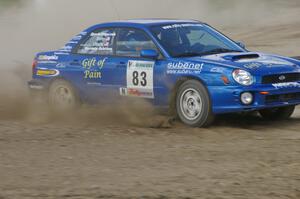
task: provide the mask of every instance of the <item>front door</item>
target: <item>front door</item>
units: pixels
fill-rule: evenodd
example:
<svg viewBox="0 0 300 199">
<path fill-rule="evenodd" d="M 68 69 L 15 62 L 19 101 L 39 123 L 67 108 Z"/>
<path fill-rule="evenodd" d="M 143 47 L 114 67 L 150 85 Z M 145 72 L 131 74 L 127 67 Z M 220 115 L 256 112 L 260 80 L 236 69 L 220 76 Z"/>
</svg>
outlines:
<svg viewBox="0 0 300 199">
<path fill-rule="evenodd" d="M 137 29 L 123 28 L 118 29 L 118 35 L 116 41 L 116 49 L 114 61 L 116 73 L 122 74 L 116 82 L 120 83 L 119 86 L 119 95 L 125 97 L 135 97 L 144 98 L 148 99 L 152 101 L 155 96 L 155 88 L 156 84 L 154 82 L 156 60 L 152 60 L 140 57 L 141 50 L 146 49 L 152 49 L 157 50 L 156 46 L 144 31 Z"/>
</svg>

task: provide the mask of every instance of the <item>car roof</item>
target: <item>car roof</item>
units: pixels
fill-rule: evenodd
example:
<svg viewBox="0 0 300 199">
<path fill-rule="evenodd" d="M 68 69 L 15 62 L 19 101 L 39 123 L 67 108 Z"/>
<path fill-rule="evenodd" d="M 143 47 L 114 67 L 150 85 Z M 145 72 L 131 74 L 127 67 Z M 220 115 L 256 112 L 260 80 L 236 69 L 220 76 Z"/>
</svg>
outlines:
<svg viewBox="0 0 300 199">
<path fill-rule="evenodd" d="M 202 23 L 202 22 L 195 20 L 191 20 L 173 19 L 130 19 L 128 20 L 121 20 L 117 21 L 109 22 L 104 23 L 93 26 L 94 28 L 105 27 L 114 27 L 118 26 L 125 27 L 137 27 L 141 28 L 142 27 L 146 27 L 150 26 L 167 24 L 178 23 Z"/>
<path fill-rule="evenodd" d="M 120 21 L 120 22 L 129 23 L 144 24 L 149 25 L 147 24 L 154 25 L 158 24 L 173 23 L 195 23 L 200 21 L 193 20 L 189 20 L 175 19 L 131 19 L 129 20 Z"/>
</svg>

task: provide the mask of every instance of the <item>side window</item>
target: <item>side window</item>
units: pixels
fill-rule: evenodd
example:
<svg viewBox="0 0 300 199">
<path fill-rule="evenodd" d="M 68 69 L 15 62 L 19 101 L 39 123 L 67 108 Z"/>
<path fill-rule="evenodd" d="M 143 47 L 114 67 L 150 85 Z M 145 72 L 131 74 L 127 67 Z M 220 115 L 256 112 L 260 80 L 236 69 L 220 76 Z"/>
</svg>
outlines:
<svg viewBox="0 0 300 199">
<path fill-rule="evenodd" d="M 144 49 L 152 49 L 157 51 L 157 49 L 151 38 L 147 37 L 147 36 L 143 31 L 134 29 L 121 29 L 119 32 L 117 41 L 116 42 L 116 55 L 122 56 L 139 57 L 140 55 L 140 51 Z"/>
<path fill-rule="evenodd" d="M 76 53 L 83 54 L 88 54 L 107 55 L 113 55 L 113 49 L 114 41 L 116 34 L 115 30 L 113 29 L 102 29 L 91 32 L 88 38 L 81 43 L 79 45 L 77 48 Z"/>
</svg>

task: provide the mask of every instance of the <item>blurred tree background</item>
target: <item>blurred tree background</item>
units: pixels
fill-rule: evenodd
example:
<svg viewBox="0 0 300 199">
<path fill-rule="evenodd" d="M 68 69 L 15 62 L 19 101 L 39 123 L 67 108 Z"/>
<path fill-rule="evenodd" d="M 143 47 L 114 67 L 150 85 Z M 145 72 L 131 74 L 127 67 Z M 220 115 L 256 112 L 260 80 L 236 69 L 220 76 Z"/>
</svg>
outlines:
<svg viewBox="0 0 300 199">
<path fill-rule="evenodd" d="M 0 9 L 4 9 L 4 8 L 16 6 L 18 7 L 23 5 L 24 1 L 20 0 L 0 0 Z"/>
</svg>

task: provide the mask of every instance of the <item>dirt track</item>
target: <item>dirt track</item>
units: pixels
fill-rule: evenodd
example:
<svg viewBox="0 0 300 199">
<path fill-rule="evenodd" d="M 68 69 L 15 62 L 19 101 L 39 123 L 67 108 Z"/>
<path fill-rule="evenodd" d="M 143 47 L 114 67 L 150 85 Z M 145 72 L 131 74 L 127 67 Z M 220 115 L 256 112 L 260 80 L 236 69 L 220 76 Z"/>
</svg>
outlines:
<svg viewBox="0 0 300 199">
<path fill-rule="evenodd" d="M 123 125 L 109 125 L 99 126 L 86 123 L 79 125 L 70 125 L 54 124 L 34 125 L 20 121 L 0 121 L 1 128 L 0 141 L 0 191 L 2 198 L 149 198 L 294 198 L 300 198 L 300 136 L 299 132 L 300 112 L 298 112 L 292 120 L 278 123 L 266 123 L 255 117 L 235 118 L 220 118 L 210 129 L 200 129 L 188 128 L 180 124 L 175 124 L 172 128 L 166 129 L 145 128 Z"/>
<path fill-rule="evenodd" d="M 130 113 L 130 109 L 126 109 L 117 114 L 109 113 L 109 117 L 103 112 L 93 111 L 62 119 L 49 118 L 43 109 L 34 110 L 28 103 L 25 83 L 29 76 L 30 70 L 26 66 L 15 70 L 1 69 L 0 104 L 0 199 L 63 198 L 81 199 L 108 198 L 160 198 L 173 198 L 242 199 L 271 198 L 300 199 L 300 110 L 299 108 L 291 120 L 282 122 L 266 122 L 257 117 L 226 116 L 219 118 L 211 128 L 205 129 L 189 128 L 177 122 L 169 128 L 150 128 L 164 120 L 161 116 L 155 117 L 154 121 L 145 121 Z M 245 42 L 250 49 L 278 53 L 291 56 L 300 55 L 300 24 L 298 15 L 300 10 L 299 2 L 293 1 L 298 3 L 285 5 L 285 9 L 281 11 L 282 17 L 274 19 L 273 23 L 252 22 L 252 26 L 223 26 L 219 28 L 234 39 Z M 7 25 L 7 32 L 14 36 Z M 0 22 L 6 24 L 5 20 Z"/>
</svg>

